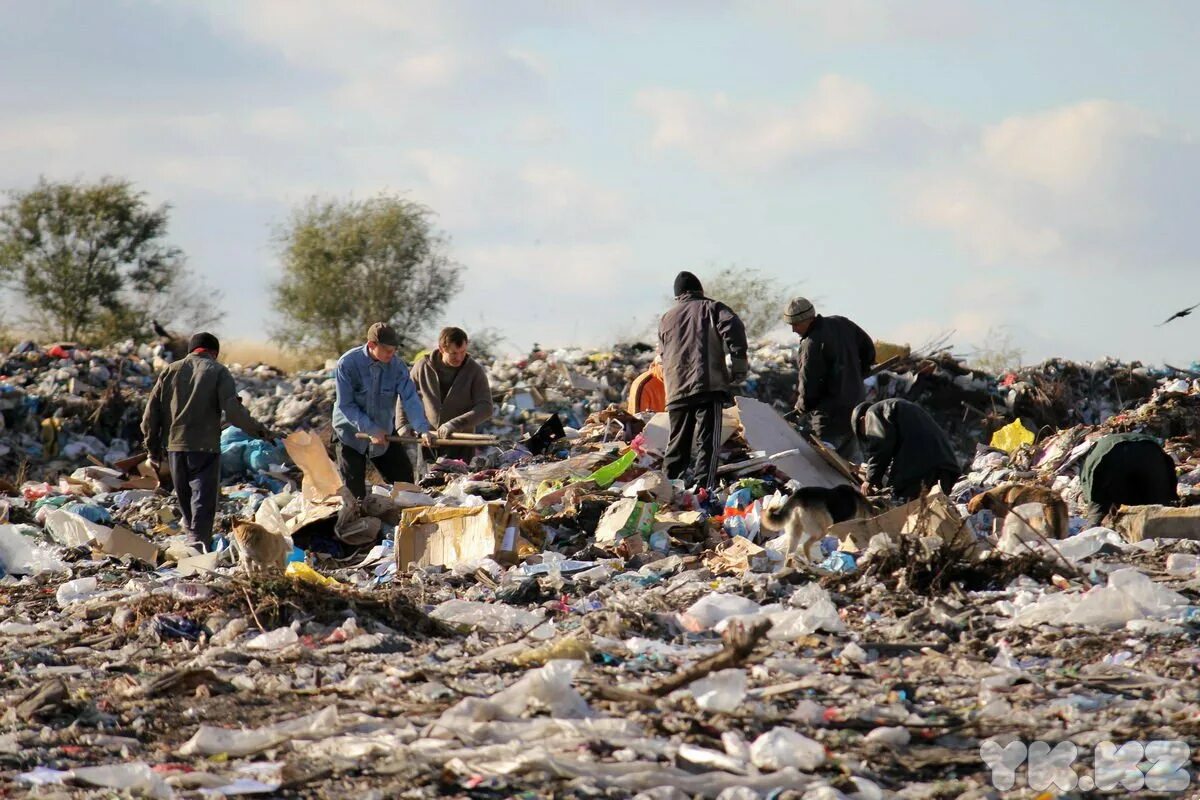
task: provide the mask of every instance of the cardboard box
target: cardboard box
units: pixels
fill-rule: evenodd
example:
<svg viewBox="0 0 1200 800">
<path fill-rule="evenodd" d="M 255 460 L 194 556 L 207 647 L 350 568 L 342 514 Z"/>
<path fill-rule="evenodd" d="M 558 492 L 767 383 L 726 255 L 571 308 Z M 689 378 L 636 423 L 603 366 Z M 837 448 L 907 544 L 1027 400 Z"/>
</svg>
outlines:
<svg viewBox="0 0 1200 800">
<path fill-rule="evenodd" d="M 504 504 L 496 503 L 471 508 L 421 507 L 407 509 L 402 513 L 395 537 L 395 549 L 398 569 L 405 570 L 411 565 L 422 566 L 440 565 L 449 567 L 457 563 L 516 551 L 519 536 L 515 522 L 510 524 L 510 515 Z"/>
<path fill-rule="evenodd" d="M 861 520 L 850 520 L 832 525 L 827 533 L 843 541 L 843 549 L 862 550 L 867 547 L 872 537 L 880 533 L 887 533 L 894 536 L 904 535 L 920 537 L 939 536 L 948 544 L 964 545 L 970 543 L 973 549 L 977 547 L 976 537 L 954 505 L 938 488 L 925 496 L 875 517 Z"/>
<path fill-rule="evenodd" d="M 635 498 L 622 498 L 607 509 L 599 521 L 596 530 L 594 540 L 601 544 L 614 542 L 634 535 L 649 536 L 654 528 L 655 518 L 659 508 L 658 503 L 652 502 L 648 503 L 640 501 Z"/>
<path fill-rule="evenodd" d="M 1137 542 L 1146 539 L 1168 538 L 1200 540 L 1200 506 L 1181 508 L 1156 505 L 1146 506 L 1122 506 L 1114 516 L 1114 527 L 1128 542 Z"/>
</svg>

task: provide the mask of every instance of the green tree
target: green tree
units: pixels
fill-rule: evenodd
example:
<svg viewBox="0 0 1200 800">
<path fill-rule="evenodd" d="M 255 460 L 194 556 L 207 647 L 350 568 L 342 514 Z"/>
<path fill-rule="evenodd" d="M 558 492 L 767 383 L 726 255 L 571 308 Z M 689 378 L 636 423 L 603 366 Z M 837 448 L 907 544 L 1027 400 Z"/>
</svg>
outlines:
<svg viewBox="0 0 1200 800">
<path fill-rule="evenodd" d="M 782 315 L 787 302 L 795 291 L 795 287 L 763 273 L 756 269 L 732 265 L 721 269 L 712 277 L 700 276 L 706 296 L 725 303 L 737 314 L 744 324 L 748 338 L 752 340 L 760 339 L 783 324 Z"/>
<path fill-rule="evenodd" d="M 184 268 L 181 250 L 165 243 L 169 206 L 148 207 L 145 193 L 135 191 L 129 181 L 106 177 L 96 183 L 39 181 L 31 190 L 9 192 L 9 200 L 0 210 L 0 269 L 8 284 L 23 295 L 25 321 L 44 332 L 71 340 L 102 335 L 118 320 L 126 321 L 115 328 L 126 329 L 140 299 L 156 297 L 178 285 Z"/>
<path fill-rule="evenodd" d="M 274 234 L 284 273 L 273 289 L 273 305 L 281 321 L 272 331 L 272 339 L 285 348 L 313 350 L 325 355 L 337 355 L 362 341 L 371 322 L 390 321 L 402 338 L 402 351 L 410 350 L 426 341 L 427 330 L 460 286 L 462 267 L 446 255 L 446 239 L 431 226 L 432 212 L 422 205 L 385 193 L 366 200 L 310 199 Z"/>
</svg>

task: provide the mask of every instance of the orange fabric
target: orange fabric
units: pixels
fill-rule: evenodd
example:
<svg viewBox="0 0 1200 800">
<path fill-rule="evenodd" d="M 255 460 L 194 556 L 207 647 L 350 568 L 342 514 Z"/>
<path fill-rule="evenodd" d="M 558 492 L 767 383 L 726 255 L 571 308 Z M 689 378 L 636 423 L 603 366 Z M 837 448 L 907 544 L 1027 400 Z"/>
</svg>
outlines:
<svg viewBox="0 0 1200 800">
<path fill-rule="evenodd" d="M 660 364 L 652 364 L 648 370 L 635 378 L 631 385 L 628 407 L 629 412 L 635 414 L 645 411 L 653 411 L 658 412 L 666 410 L 666 392 L 662 374 L 662 368 Z"/>
</svg>

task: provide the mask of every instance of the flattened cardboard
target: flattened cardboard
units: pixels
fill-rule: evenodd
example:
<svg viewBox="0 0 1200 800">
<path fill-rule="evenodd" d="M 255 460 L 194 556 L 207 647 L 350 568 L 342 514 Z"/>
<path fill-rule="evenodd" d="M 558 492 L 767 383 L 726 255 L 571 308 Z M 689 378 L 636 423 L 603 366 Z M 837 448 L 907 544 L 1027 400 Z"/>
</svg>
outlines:
<svg viewBox="0 0 1200 800">
<path fill-rule="evenodd" d="M 503 504 L 496 503 L 470 508 L 420 507 L 404 510 L 395 534 L 397 568 L 404 571 L 410 566 L 452 566 L 458 563 L 503 553 L 509 513 Z"/>
<path fill-rule="evenodd" d="M 1114 518 L 1114 528 L 1129 542 L 1161 538 L 1200 540 L 1200 506 L 1180 508 L 1157 505 L 1145 506 L 1121 506 Z"/>
<path fill-rule="evenodd" d="M 974 535 L 949 499 L 936 489 L 925 496 L 875 517 L 863 520 L 850 520 L 832 525 L 827 533 L 843 542 L 843 549 L 854 550 L 865 550 L 874 534 L 887 533 L 892 535 L 939 536 L 947 543 L 974 541 Z"/>
<path fill-rule="evenodd" d="M 772 458 L 771 463 L 789 478 L 806 487 L 834 488 L 841 485 L 854 485 L 817 452 L 809 442 L 769 405 L 748 397 L 736 397 L 735 401 L 744 438 L 752 450 L 765 452 L 769 456 L 786 453 L 778 458 Z M 793 450 L 799 451 L 795 453 L 787 453 Z"/>
<path fill-rule="evenodd" d="M 96 541 L 104 553 L 118 557 L 131 556 L 152 566 L 156 566 L 162 551 L 150 541 L 123 527 L 116 527 L 106 534 L 98 535 Z"/>
<path fill-rule="evenodd" d="M 342 485 L 343 481 L 320 438 L 309 432 L 299 431 L 291 434 L 284 440 L 284 446 L 292 460 L 299 466 L 304 474 L 303 490 L 306 497 L 314 501 L 319 501 L 337 494 Z"/>
<path fill-rule="evenodd" d="M 660 454 L 665 453 L 669 438 L 669 416 L 667 412 L 659 412 L 654 415 L 646 425 L 643 431 L 647 449 Z M 721 441 L 722 445 L 729 440 L 736 431 L 739 425 L 738 414 L 736 408 L 729 408 L 724 410 L 722 418 Z"/>
</svg>

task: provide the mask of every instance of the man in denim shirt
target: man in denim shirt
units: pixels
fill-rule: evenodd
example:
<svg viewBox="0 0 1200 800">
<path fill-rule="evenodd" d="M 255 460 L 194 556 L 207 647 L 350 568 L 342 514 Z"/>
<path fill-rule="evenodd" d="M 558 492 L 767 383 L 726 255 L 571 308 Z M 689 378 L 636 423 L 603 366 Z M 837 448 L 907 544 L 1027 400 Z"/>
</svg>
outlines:
<svg viewBox="0 0 1200 800">
<path fill-rule="evenodd" d="M 388 442 L 387 437 L 394 434 L 397 397 L 402 403 L 409 425 L 432 442 L 433 438 L 419 397 L 406 365 L 395 355 L 401 340 L 391 325 L 379 322 L 369 328 L 366 345 L 349 350 L 339 358 L 336 370 L 336 400 L 333 417 L 335 451 L 337 464 L 347 487 L 356 498 L 362 499 L 366 494 L 366 461 L 368 456 L 387 482 L 413 481 L 413 467 L 402 444 Z M 356 438 L 359 433 L 369 434 L 371 439 Z"/>
</svg>

